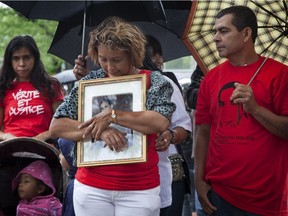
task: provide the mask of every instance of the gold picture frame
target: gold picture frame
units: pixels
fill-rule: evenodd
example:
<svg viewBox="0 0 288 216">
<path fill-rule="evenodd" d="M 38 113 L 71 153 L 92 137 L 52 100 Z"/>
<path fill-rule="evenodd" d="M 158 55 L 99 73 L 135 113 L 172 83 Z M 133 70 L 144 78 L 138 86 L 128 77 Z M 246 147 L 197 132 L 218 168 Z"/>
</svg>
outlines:
<svg viewBox="0 0 288 216">
<path fill-rule="evenodd" d="M 109 106 L 116 110 L 131 111 L 136 112 L 145 110 L 146 92 L 146 74 L 139 74 L 135 75 L 132 75 L 109 78 L 104 78 L 92 80 L 85 80 L 79 81 L 78 121 L 84 122 L 91 118 L 102 110 Z M 110 149 L 105 145 L 104 141 L 98 140 L 100 141 L 83 140 L 77 143 L 77 167 L 106 165 L 136 163 L 146 162 L 147 148 L 146 137 L 147 136 L 141 133 L 119 125 L 111 124 L 110 126 L 114 127 L 119 130 L 125 132 L 128 142 L 128 148 L 123 151 L 117 152 Z"/>
</svg>

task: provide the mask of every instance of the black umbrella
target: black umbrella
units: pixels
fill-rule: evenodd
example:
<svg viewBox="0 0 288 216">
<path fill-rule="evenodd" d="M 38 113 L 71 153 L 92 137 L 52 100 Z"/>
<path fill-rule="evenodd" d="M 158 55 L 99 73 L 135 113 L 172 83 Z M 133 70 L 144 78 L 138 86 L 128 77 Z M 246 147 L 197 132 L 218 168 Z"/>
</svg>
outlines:
<svg viewBox="0 0 288 216">
<path fill-rule="evenodd" d="M 82 25 L 84 30 L 82 31 L 81 42 L 82 51 L 77 54 L 84 52 L 86 25 L 91 26 L 96 25 L 106 18 L 108 16 L 119 16 L 124 18 L 129 21 L 150 21 L 152 22 L 162 20 L 166 20 L 162 4 L 160 0 L 148 1 L 108 1 L 93 1 L 88 1 L 1 1 L 5 4 L 19 12 L 26 17 L 30 19 L 43 19 L 59 21 L 65 21 L 65 25 L 73 26 Z"/>
<path fill-rule="evenodd" d="M 163 50 L 164 61 L 167 61 L 182 57 L 192 55 L 181 40 L 186 24 L 186 20 L 188 20 L 189 13 L 192 1 L 162 1 L 166 20 L 160 19 L 152 21 L 135 19 L 132 17 L 128 18 L 123 14 L 115 13 L 114 16 L 119 16 L 129 21 L 133 21 L 136 25 L 142 29 L 144 33 L 152 35 L 160 40 Z M 83 33 L 83 25 L 78 22 L 79 18 L 76 14 L 65 21 L 59 22 L 54 38 L 48 52 L 55 55 L 72 64 L 74 64 L 74 60 L 81 52 Z M 96 25 L 109 15 L 102 14 L 101 16 L 94 15 L 92 19 L 87 9 L 87 18 L 85 30 L 85 37 L 84 50 L 87 51 L 89 33 L 93 28 Z M 123 2 L 119 2 L 121 5 Z"/>
<path fill-rule="evenodd" d="M 0 1 L 2 2 L 20 13 L 29 19 L 43 19 L 59 21 L 67 20 L 70 17 L 77 14 L 80 15 L 80 19 L 76 22 L 83 23 L 83 14 L 86 7 L 87 11 L 87 17 L 93 14 L 98 16 L 102 19 L 108 15 L 121 15 L 130 16 L 134 19 L 141 20 L 152 20 L 150 21 L 165 19 L 165 15 L 163 14 L 162 5 L 160 0 L 150 1 L 106 1 L 96 1 L 98 0 L 90 1 L 86 0 L 78 1 L 47 1 L 38 0 L 34 1 Z"/>
</svg>

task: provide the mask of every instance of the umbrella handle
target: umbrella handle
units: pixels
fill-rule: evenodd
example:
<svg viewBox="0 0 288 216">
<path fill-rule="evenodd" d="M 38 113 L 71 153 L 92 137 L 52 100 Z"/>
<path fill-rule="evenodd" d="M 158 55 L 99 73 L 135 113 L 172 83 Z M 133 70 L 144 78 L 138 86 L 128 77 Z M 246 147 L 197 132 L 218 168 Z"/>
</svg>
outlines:
<svg viewBox="0 0 288 216">
<path fill-rule="evenodd" d="M 84 50 L 85 38 L 85 34 L 86 28 L 85 30 L 86 26 L 86 15 L 87 1 L 85 1 L 85 5 L 84 9 L 83 20 L 82 37 L 82 41 L 81 50 L 81 54 L 84 58 Z"/>
<path fill-rule="evenodd" d="M 268 56 L 267 56 L 257 70 L 249 81 L 247 85 L 249 86 L 254 79 L 256 77 L 260 70 L 268 59 Z"/>
<path fill-rule="evenodd" d="M 270 51 L 262 63 L 256 71 L 252 77 L 249 81 L 247 85 L 249 86 L 254 79 L 256 77 L 260 70 L 266 62 L 268 59 L 271 53 L 275 51 L 276 47 L 275 45 L 273 49 L 271 50 L 273 51 Z"/>
</svg>

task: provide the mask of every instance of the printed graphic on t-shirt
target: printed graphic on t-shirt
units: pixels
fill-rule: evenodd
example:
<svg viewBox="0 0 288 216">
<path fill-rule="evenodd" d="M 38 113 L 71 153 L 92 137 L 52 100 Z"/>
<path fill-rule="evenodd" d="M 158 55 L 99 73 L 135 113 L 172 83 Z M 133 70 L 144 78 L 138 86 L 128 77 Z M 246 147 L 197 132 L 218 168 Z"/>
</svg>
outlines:
<svg viewBox="0 0 288 216">
<path fill-rule="evenodd" d="M 218 143 L 225 144 L 229 144 L 246 145 L 249 143 L 253 142 L 255 138 L 253 136 L 241 135 L 237 134 L 239 130 L 243 130 L 245 124 L 244 119 L 248 119 L 248 116 L 244 109 L 242 104 L 235 104 L 230 101 L 230 98 L 235 88 L 234 84 L 235 84 L 236 81 L 229 82 L 222 86 L 218 94 L 219 118 L 219 124 L 215 134 L 214 140 Z"/>
<path fill-rule="evenodd" d="M 10 107 L 9 114 L 11 116 L 16 115 L 14 116 L 21 115 L 34 114 L 39 115 L 43 113 L 44 112 L 44 108 L 42 104 L 36 105 L 31 105 L 31 101 L 34 101 L 32 100 L 40 97 L 40 95 L 39 91 L 35 90 L 28 91 L 24 91 L 21 89 L 17 92 L 12 94 L 14 100 L 17 101 L 17 106 L 13 107 L 13 106 Z"/>
<path fill-rule="evenodd" d="M 244 117 L 248 118 L 247 114 L 244 110 L 242 104 L 234 104 L 230 101 L 230 97 L 235 88 L 234 84 L 237 82 L 235 81 L 227 83 L 220 89 L 220 90 L 218 94 L 218 102 L 220 114 L 221 116 L 221 113 L 225 113 L 220 119 L 220 127 L 235 127 L 240 124 L 242 118 Z"/>
</svg>

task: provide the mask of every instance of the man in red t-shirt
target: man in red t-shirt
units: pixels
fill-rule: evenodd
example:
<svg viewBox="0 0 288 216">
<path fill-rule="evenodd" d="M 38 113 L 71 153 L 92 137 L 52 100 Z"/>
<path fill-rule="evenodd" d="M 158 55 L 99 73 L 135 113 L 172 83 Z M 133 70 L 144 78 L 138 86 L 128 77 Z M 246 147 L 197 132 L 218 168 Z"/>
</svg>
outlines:
<svg viewBox="0 0 288 216">
<path fill-rule="evenodd" d="M 211 215 L 239 215 L 288 216 L 288 135 L 287 131 L 288 125 L 288 66 L 269 58 L 262 57 L 255 52 L 254 42 L 257 36 L 257 22 L 255 14 L 249 8 L 242 6 L 234 6 L 224 9 L 218 13 L 214 27 L 215 34 L 214 39 L 220 57 L 228 58 L 225 62 L 211 70 L 205 77 L 200 86 L 196 110 L 196 124 L 198 128 L 195 150 L 195 183 L 200 202 L 204 210 Z M 256 77 L 252 76 L 261 68 Z"/>
</svg>

